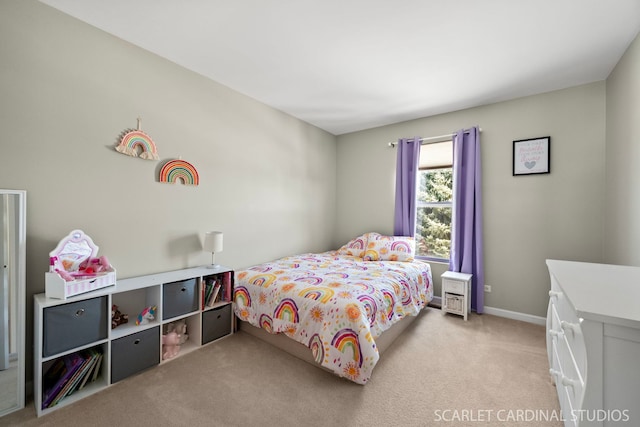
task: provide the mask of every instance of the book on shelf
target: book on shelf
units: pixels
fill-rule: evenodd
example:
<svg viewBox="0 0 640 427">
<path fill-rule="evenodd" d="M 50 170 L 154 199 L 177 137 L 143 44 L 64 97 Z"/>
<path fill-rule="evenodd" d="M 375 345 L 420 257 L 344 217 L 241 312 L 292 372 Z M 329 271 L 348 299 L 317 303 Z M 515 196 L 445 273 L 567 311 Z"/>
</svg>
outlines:
<svg viewBox="0 0 640 427">
<path fill-rule="evenodd" d="M 207 282 L 205 296 L 205 306 L 209 306 L 210 305 L 215 286 L 216 286 L 217 280 L 213 279 L 208 279 Z"/>
<path fill-rule="evenodd" d="M 95 368 L 92 373 L 91 382 L 94 382 L 98 377 L 101 370 L 103 360 L 104 356 L 103 353 L 99 353 Z"/>
<path fill-rule="evenodd" d="M 78 381 L 86 371 L 86 367 L 87 368 L 91 361 L 91 357 L 87 352 L 79 353 L 83 360 L 81 364 L 69 380 L 54 398 L 48 406 L 48 407 L 52 407 L 56 405 L 65 397 L 70 394 L 77 384 Z"/>
<path fill-rule="evenodd" d="M 102 353 L 94 349 L 90 349 L 92 356 L 91 363 L 76 389 L 79 390 L 83 389 L 85 385 L 92 376 L 94 371 L 101 360 L 102 356 Z"/>
<path fill-rule="evenodd" d="M 216 281 L 211 297 L 207 304 L 207 307 L 211 307 L 219 300 L 221 285 L 218 280 Z"/>
<path fill-rule="evenodd" d="M 225 272 L 223 277 L 224 291 L 224 301 L 231 301 L 232 295 L 231 297 L 232 279 L 232 272 Z"/>
<path fill-rule="evenodd" d="M 80 356 L 80 363 L 72 374 L 64 384 L 61 389 L 56 392 L 45 401 L 43 398 L 43 409 L 52 407 L 58 404 L 63 399 L 81 388 L 85 385 L 95 368 L 97 363 L 102 360 L 102 352 L 95 349 L 90 349 L 75 353 L 71 356 Z"/>
<path fill-rule="evenodd" d="M 42 407 L 43 409 L 47 408 L 58 395 L 80 367 L 86 360 L 77 353 L 71 353 L 55 360 L 44 375 L 42 381 L 43 386 Z"/>
</svg>

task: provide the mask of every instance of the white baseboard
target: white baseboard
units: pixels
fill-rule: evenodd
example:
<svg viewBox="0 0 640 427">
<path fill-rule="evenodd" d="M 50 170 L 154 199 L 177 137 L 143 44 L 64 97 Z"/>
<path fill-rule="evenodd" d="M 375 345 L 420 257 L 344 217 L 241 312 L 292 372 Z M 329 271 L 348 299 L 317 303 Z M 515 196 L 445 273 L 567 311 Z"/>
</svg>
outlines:
<svg viewBox="0 0 640 427">
<path fill-rule="evenodd" d="M 546 318 L 538 316 L 517 312 L 497 308 L 484 306 L 484 313 L 526 322 L 541 325 L 546 325 Z"/>
<path fill-rule="evenodd" d="M 484 313 L 506 318 L 517 320 L 540 325 L 546 325 L 546 318 L 538 316 L 502 309 L 492 307 L 484 306 Z M 442 300 L 440 296 L 434 296 L 432 300 L 429 305 L 434 307 L 441 308 L 442 306 Z"/>
</svg>

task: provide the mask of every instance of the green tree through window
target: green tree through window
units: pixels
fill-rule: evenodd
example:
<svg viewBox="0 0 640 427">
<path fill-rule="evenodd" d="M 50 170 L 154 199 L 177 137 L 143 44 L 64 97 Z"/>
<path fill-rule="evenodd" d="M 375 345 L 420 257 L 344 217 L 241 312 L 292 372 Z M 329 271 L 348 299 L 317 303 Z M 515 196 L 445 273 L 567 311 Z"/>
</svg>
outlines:
<svg viewBox="0 0 640 427">
<path fill-rule="evenodd" d="M 417 194 L 416 233 L 416 251 L 418 256 L 441 260 L 448 260 L 450 256 L 451 237 L 452 201 L 452 167 L 420 170 L 419 177 L 419 188 Z"/>
</svg>

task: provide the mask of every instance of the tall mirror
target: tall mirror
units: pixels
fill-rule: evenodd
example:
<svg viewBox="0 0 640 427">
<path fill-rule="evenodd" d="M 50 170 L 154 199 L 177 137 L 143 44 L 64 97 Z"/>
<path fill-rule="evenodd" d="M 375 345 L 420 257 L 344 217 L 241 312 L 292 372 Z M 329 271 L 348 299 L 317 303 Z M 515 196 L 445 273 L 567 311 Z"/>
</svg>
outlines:
<svg viewBox="0 0 640 427">
<path fill-rule="evenodd" d="M 26 192 L 18 190 L 0 190 L 0 347 L 0 416 L 23 408 L 25 403 L 25 340 L 26 248 Z"/>
</svg>

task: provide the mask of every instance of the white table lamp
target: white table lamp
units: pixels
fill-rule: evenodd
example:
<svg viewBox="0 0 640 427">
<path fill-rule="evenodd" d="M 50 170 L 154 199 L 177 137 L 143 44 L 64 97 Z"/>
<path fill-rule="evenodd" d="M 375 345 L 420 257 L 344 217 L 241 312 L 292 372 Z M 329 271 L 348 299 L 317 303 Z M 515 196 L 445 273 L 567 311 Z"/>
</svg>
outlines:
<svg viewBox="0 0 640 427">
<path fill-rule="evenodd" d="M 206 232 L 203 247 L 206 252 L 211 252 L 212 256 L 212 262 L 210 268 L 216 269 L 221 267 L 219 264 L 215 264 L 215 253 L 223 251 L 223 233 L 218 231 Z"/>
</svg>

